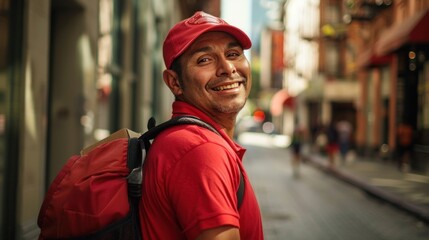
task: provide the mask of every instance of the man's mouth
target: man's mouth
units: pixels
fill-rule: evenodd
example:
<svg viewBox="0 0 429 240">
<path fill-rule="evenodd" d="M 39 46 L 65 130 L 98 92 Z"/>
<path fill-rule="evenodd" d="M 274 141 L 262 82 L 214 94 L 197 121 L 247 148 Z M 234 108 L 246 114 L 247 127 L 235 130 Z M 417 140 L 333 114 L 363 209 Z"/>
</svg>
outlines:
<svg viewBox="0 0 429 240">
<path fill-rule="evenodd" d="M 232 89 L 237 88 L 239 87 L 240 83 L 236 82 L 238 83 L 234 83 L 226 85 L 220 86 L 213 88 L 214 91 L 219 91 L 228 90 Z"/>
</svg>

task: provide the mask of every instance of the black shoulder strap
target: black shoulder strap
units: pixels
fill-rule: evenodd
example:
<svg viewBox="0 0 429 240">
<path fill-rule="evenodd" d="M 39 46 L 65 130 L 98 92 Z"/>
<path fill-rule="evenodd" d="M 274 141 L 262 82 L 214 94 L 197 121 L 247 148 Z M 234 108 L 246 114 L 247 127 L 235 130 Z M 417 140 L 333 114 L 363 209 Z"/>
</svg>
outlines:
<svg viewBox="0 0 429 240">
<path fill-rule="evenodd" d="M 140 138 L 141 139 L 147 140 L 151 140 L 155 138 L 159 133 L 168 128 L 174 126 L 186 124 L 190 124 L 197 125 L 204 128 L 208 129 L 218 134 L 219 134 L 216 129 L 209 124 L 194 116 L 184 115 L 185 116 L 181 116 L 175 117 L 167 121 L 155 126 L 155 122 L 153 118 L 150 119 L 148 125 L 149 130 L 143 134 Z"/>
<path fill-rule="evenodd" d="M 237 208 L 239 209 L 241 206 L 244 196 L 244 189 L 245 191 L 244 186 L 245 188 L 244 183 L 244 178 L 242 173 L 240 169 L 240 180 L 239 187 L 236 194 L 237 194 Z"/>
<path fill-rule="evenodd" d="M 158 125 L 156 125 L 155 120 L 152 118 L 149 120 L 148 125 L 149 130 L 141 135 L 138 139 L 130 140 L 130 142 L 134 147 L 129 146 L 129 150 L 135 152 L 136 147 L 136 141 L 139 143 L 141 151 L 137 157 L 142 161 L 132 161 L 135 163 L 129 165 L 131 172 L 128 178 L 128 182 L 132 185 L 136 185 L 140 187 L 134 191 L 129 191 L 133 196 L 137 197 L 141 197 L 142 170 L 147 151 L 148 151 L 151 145 L 151 141 L 160 133 L 164 130 L 171 127 L 179 125 L 190 124 L 196 125 L 207 129 L 218 134 L 218 131 L 214 127 L 198 118 L 194 116 L 185 115 L 181 116 L 175 117 L 169 120 Z M 240 170 L 240 184 L 238 190 L 237 190 L 238 208 L 240 207 L 244 196 L 244 180 L 242 174 Z M 133 154 L 128 154 L 130 160 Z"/>
</svg>

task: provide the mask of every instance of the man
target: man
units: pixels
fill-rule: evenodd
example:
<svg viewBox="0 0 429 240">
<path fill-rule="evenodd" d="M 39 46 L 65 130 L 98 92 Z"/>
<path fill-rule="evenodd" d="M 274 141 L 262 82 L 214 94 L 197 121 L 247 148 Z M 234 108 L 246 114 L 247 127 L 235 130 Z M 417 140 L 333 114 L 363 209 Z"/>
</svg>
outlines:
<svg viewBox="0 0 429 240">
<path fill-rule="evenodd" d="M 193 115 L 212 125 L 219 133 L 194 125 L 175 126 L 161 133 L 154 141 L 145 164 L 144 175 L 143 196 L 140 211 L 144 239 L 223 239 L 237 239 L 256 240 L 263 239 L 262 224 L 258 203 L 242 163 L 243 156 L 245 149 L 233 142 L 232 138 L 237 114 L 245 104 L 251 88 L 250 65 L 242 51 L 251 47 L 251 41 L 243 31 L 228 24 L 223 20 L 203 12 L 196 12 L 193 16 L 175 25 L 168 34 L 163 45 L 163 52 L 166 69 L 163 74 L 164 81 L 176 98 L 173 104 L 173 117 L 181 115 Z M 244 179 L 244 196 L 241 204 L 238 208 L 237 191 L 240 184 L 240 173 Z"/>
</svg>

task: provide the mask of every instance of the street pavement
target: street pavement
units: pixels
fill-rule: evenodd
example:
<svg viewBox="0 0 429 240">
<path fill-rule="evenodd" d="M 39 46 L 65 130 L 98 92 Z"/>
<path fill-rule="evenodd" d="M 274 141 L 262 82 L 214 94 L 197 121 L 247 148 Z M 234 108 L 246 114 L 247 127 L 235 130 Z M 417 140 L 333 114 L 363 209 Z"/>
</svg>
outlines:
<svg viewBox="0 0 429 240">
<path fill-rule="evenodd" d="M 420 207 L 418 213 L 421 215 L 423 206 L 427 205 L 425 191 L 418 191 L 414 189 L 415 183 L 427 190 L 427 177 L 413 173 L 403 174 L 387 163 L 358 159 L 350 160 L 345 164 L 337 164 L 336 168 L 332 170 L 327 167 L 327 160 L 325 156 L 304 151 L 306 160 L 295 172 L 291 164 L 291 154 L 289 149 L 276 138 L 258 134 L 244 134 L 238 142 L 248 149 L 243 160 L 260 205 L 264 227 L 264 235 L 266 240 L 331 240 L 335 239 L 360 240 L 429 240 L 429 225 L 414 213 L 410 214 L 410 210 L 404 211 L 405 207 L 411 209 L 409 201 L 404 200 L 397 195 L 406 193 L 419 203 L 412 204 L 413 208 Z M 404 203 L 399 209 L 397 204 L 389 204 L 400 198 Z M 397 189 L 399 193 L 395 195 L 390 188 Z M 397 174 L 403 175 L 403 179 L 399 178 Z M 397 198 L 385 198 L 392 195 Z M 415 194 L 409 194 L 412 189 Z"/>
<path fill-rule="evenodd" d="M 429 222 L 429 176 L 416 172 L 411 171 L 407 172 L 403 172 L 399 171 L 395 164 L 391 162 L 379 159 L 374 159 L 358 157 L 352 157 L 343 163 L 337 159 L 334 169 L 328 166 L 328 160 L 326 156 L 320 154 L 308 153 L 304 157 L 309 163 L 334 176 L 358 187 L 370 194 L 375 196 L 390 203 L 411 213 L 425 222 Z"/>
</svg>

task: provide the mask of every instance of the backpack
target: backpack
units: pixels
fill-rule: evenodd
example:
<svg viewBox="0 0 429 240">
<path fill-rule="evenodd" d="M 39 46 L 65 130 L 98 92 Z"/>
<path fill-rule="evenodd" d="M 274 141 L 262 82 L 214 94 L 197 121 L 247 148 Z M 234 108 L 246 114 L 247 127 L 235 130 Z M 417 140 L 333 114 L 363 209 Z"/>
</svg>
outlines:
<svg viewBox="0 0 429 240">
<path fill-rule="evenodd" d="M 193 116 L 178 116 L 156 126 L 153 117 L 148 123 L 148 131 L 143 134 L 139 134 L 127 129 L 122 129 L 97 143 L 81 151 L 81 155 L 71 156 L 49 187 L 39 213 L 38 224 L 41 230 L 39 239 L 137 239 L 141 240 L 141 233 L 138 210 L 142 192 L 142 170 L 144 161 L 153 139 L 161 132 L 170 127 L 183 124 L 194 124 L 208 129 L 219 134 L 212 126 Z M 238 207 L 240 207 L 244 193 L 244 180 L 240 172 L 240 184 L 237 191 Z"/>
</svg>

